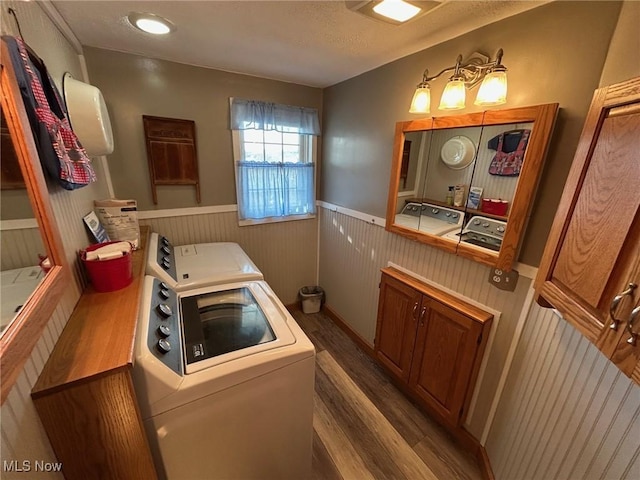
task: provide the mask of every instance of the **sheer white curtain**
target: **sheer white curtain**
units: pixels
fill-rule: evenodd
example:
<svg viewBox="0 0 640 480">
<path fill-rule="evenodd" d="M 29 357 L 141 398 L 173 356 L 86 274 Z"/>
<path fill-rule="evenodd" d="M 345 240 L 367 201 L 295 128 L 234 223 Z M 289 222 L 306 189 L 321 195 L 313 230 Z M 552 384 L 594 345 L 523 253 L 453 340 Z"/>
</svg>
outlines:
<svg viewBox="0 0 640 480">
<path fill-rule="evenodd" d="M 254 150 L 248 153 L 247 145 L 243 143 L 244 135 L 240 135 L 241 143 L 241 157 L 236 159 L 236 169 L 238 212 L 240 220 L 263 219 L 271 217 L 282 217 L 315 214 L 315 196 L 314 181 L 315 165 L 311 150 L 311 137 L 320 133 L 317 109 L 298 107 L 255 101 L 233 99 L 231 109 L 231 130 L 258 130 L 266 132 L 280 132 L 280 143 L 272 143 L 274 135 L 264 134 L 271 138 L 261 145 L 261 151 L 255 152 L 256 143 L 251 144 Z M 282 140 L 283 136 L 290 140 Z"/>
</svg>

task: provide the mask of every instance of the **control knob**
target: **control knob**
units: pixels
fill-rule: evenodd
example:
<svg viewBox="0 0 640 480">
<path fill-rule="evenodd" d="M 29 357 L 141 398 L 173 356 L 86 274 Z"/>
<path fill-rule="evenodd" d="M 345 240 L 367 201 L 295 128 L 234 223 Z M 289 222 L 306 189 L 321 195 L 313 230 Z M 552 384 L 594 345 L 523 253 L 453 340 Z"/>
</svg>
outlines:
<svg viewBox="0 0 640 480">
<path fill-rule="evenodd" d="M 170 255 L 171 251 L 171 249 L 167 246 L 162 246 L 161 249 L 162 253 L 164 253 L 166 255 Z"/>
<path fill-rule="evenodd" d="M 165 289 L 160 289 L 159 294 L 160 297 L 164 300 L 170 299 L 169 298 L 169 291 Z"/>
<path fill-rule="evenodd" d="M 158 327 L 157 331 L 161 336 L 165 338 L 169 336 L 170 336 L 171 332 L 170 328 L 167 325 L 163 324 Z"/>
<path fill-rule="evenodd" d="M 477 220 L 474 220 L 473 224 L 476 225 L 480 225 L 481 221 L 479 219 L 475 219 Z"/>
<path fill-rule="evenodd" d="M 505 229 L 503 226 L 500 226 L 496 228 L 497 232 L 502 233 L 506 230 Z"/>
<path fill-rule="evenodd" d="M 169 246 L 170 244 L 169 240 L 165 237 L 163 236 L 161 239 L 161 243 L 165 246 Z"/>
<path fill-rule="evenodd" d="M 157 343 L 157 347 L 160 352 L 164 354 L 168 353 L 171 349 L 171 345 L 169 341 L 164 338 L 160 339 L 159 339 Z"/>
<path fill-rule="evenodd" d="M 431 210 L 433 214 L 437 214 L 439 213 L 439 209 L 435 208 L 431 208 L 433 209 Z"/>
<path fill-rule="evenodd" d="M 168 285 L 164 282 L 160 282 L 158 285 L 161 290 L 167 290 L 169 289 Z"/>
<path fill-rule="evenodd" d="M 160 316 L 166 319 L 170 317 L 173 313 L 170 306 L 164 303 L 158 305 L 156 309 Z"/>
</svg>

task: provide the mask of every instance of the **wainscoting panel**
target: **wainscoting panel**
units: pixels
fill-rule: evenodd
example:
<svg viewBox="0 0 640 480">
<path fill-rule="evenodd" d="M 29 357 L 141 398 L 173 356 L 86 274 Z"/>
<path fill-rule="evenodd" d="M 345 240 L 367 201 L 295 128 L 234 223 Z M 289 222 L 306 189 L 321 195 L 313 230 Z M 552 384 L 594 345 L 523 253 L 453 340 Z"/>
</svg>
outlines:
<svg viewBox="0 0 640 480">
<path fill-rule="evenodd" d="M 224 212 L 198 215 L 175 216 L 140 220 L 140 224 L 150 226 L 152 230 L 168 237 L 174 245 L 214 242 L 236 242 L 241 246 L 263 273 L 266 280 L 284 304 L 295 303 L 298 291 L 302 286 L 315 284 L 316 278 L 318 242 L 317 229 L 317 219 L 291 221 L 239 227 L 236 212 Z"/>
<path fill-rule="evenodd" d="M 488 283 L 490 268 L 385 231 L 382 227 L 335 211 L 330 208 L 320 208 L 320 285 L 326 289 L 327 303 L 367 342 L 372 345 L 375 335 L 380 275 L 380 269 L 391 262 L 479 304 L 502 313 L 491 349 L 486 352 L 486 368 L 477 388 L 477 395 L 472 413 L 467 419 L 467 427 L 477 438 L 481 438 L 496 394 L 514 332 L 531 282 L 528 278 L 521 276 L 515 292 L 505 292 L 494 287 Z"/>
<path fill-rule="evenodd" d="M 625 376 L 573 327 L 553 313 L 534 304 L 526 323 L 487 444 L 487 450 L 497 479 L 625 479 L 634 480 L 640 478 L 640 388 Z"/>
<path fill-rule="evenodd" d="M 7 230 L 0 231 L 0 244 L 2 247 L 0 251 L 1 256 L 0 271 L 20 268 L 37 265 L 39 261 L 36 253 L 46 254 L 38 228 L 27 228 L 29 229 Z"/>
</svg>

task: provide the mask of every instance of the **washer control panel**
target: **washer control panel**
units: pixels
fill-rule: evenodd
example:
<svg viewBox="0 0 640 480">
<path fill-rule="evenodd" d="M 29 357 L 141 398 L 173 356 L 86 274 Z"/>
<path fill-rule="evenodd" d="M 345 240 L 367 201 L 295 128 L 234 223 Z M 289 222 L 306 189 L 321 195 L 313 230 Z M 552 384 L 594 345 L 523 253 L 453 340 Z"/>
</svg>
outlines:
<svg viewBox="0 0 640 480">
<path fill-rule="evenodd" d="M 159 236 L 157 248 L 157 256 L 156 260 L 158 265 L 165 271 L 175 280 L 177 280 L 177 275 L 176 271 L 174 249 L 167 237 Z"/>
<path fill-rule="evenodd" d="M 147 346 L 155 357 L 176 373 L 182 374 L 181 349 L 181 337 L 177 295 L 167 284 L 154 278 L 151 295 L 151 301 L 148 307 L 149 313 L 149 324 L 147 338 Z"/>
</svg>

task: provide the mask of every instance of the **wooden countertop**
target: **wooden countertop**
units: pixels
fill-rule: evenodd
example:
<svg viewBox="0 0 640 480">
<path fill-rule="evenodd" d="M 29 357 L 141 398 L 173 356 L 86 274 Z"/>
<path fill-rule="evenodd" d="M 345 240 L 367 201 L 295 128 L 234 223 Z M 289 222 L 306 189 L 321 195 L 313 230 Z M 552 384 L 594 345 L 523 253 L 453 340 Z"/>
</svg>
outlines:
<svg viewBox="0 0 640 480">
<path fill-rule="evenodd" d="M 131 366 L 133 362 L 135 333 L 137 324 L 141 291 L 145 274 L 146 250 L 150 227 L 141 227 L 140 248 L 133 252 L 133 282 L 125 288 L 113 292 L 99 293 L 90 285 L 84 290 L 55 347 L 32 391 L 33 398 L 46 395 L 76 382 L 84 382 Z"/>
</svg>

